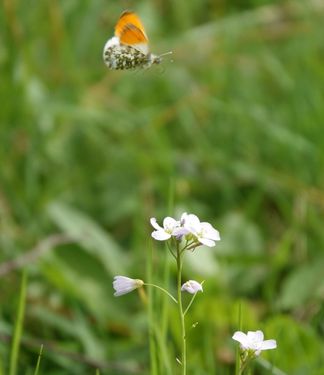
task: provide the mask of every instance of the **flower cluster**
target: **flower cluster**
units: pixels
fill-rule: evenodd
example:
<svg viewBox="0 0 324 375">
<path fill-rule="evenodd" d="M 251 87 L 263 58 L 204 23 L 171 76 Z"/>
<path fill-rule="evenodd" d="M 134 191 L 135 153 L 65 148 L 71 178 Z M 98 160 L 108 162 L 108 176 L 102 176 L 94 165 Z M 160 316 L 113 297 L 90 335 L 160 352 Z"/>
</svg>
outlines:
<svg viewBox="0 0 324 375">
<path fill-rule="evenodd" d="M 192 250 L 201 245 L 212 247 L 216 245 L 216 241 L 220 240 L 219 232 L 209 223 L 200 221 L 196 215 L 192 214 L 183 213 L 179 221 L 169 216 L 163 219 L 163 226 L 160 226 L 155 218 L 151 218 L 150 221 L 154 229 L 151 235 L 155 239 L 159 241 L 164 241 L 173 240 L 167 245 L 176 262 L 177 268 L 177 298 L 162 287 L 151 283 L 147 283 L 139 279 L 134 279 L 124 276 L 114 276 L 113 287 L 115 291 L 114 296 L 118 297 L 143 287 L 154 287 L 167 294 L 178 307 L 181 331 L 182 343 L 181 361 L 182 367 L 182 374 L 186 375 L 186 334 L 185 317 L 193 302 L 198 292 L 203 292 L 203 284 L 193 280 L 189 280 L 184 283 L 181 282 L 182 278 L 181 272 L 185 250 Z M 276 340 L 272 339 L 268 340 L 264 340 L 264 335 L 262 331 L 248 331 L 247 334 L 240 331 L 235 332 L 232 338 L 240 343 L 240 350 L 238 374 L 242 375 L 256 357 L 260 355 L 263 350 L 275 349 L 277 346 Z M 193 294 L 190 301 L 185 308 L 183 307 L 182 292 Z"/>
<path fill-rule="evenodd" d="M 182 213 L 180 220 L 176 220 L 171 217 L 166 217 L 163 221 L 163 227 L 160 226 L 155 218 L 150 219 L 151 224 L 155 230 L 151 233 L 153 238 L 160 241 L 164 241 L 173 237 L 180 241 L 184 238 L 187 241 L 191 242 L 190 250 L 200 245 L 204 245 L 209 247 L 213 247 L 216 245 L 216 241 L 220 240 L 219 232 L 208 222 L 200 222 L 199 218 L 193 214 Z"/>
<path fill-rule="evenodd" d="M 193 302 L 198 292 L 203 292 L 203 282 L 200 283 L 194 280 L 189 280 L 183 283 L 181 274 L 185 250 L 192 250 L 201 245 L 212 247 L 216 245 L 216 241 L 220 240 L 219 232 L 209 223 L 200 221 L 196 215 L 192 214 L 183 213 L 179 221 L 169 216 L 163 219 L 163 226 L 160 226 L 155 218 L 151 218 L 150 221 L 154 229 L 151 235 L 155 239 L 159 241 L 164 241 L 173 240 L 167 244 L 169 249 L 176 262 L 177 268 L 177 298 L 172 295 L 169 291 L 160 286 L 151 283 L 147 283 L 139 279 L 134 279 L 124 276 L 114 276 L 113 287 L 115 291 L 114 296 L 118 297 L 143 287 L 155 287 L 170 297 L 172 301 L 176 303 L 178 308 L 181 329 L 182 345 L 181 364 L 183 369 L 182 374 L 186 374 L 186 332 L 185 317 Z M 240 361 L 238 370 L 238 374 L 242 375 L 256 357 L 260 355 L 263 350 L 275 349 L 277 346 L 276 339 L 264 340 L 264 333 L 259 330 L 254 332 L 249 330 L 246 334 L 240 331 L 235 332 L 232 338 L 240 343 Z M 184 309 L 183 307 L 182 292 L 192 294 L 191 300 Z"/>
</svg>

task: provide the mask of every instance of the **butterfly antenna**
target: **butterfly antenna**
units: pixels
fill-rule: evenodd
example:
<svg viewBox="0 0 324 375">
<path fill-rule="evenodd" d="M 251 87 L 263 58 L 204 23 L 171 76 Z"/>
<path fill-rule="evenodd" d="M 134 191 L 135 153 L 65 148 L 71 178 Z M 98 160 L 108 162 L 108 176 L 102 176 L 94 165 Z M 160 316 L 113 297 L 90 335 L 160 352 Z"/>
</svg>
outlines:
<svg viewBox="0 0 324 375">
<path fill-rule="evenodd" d="M 174 53 L 171 51 L 164 53 L 158 56 L 161 57 L 172 54 Z"/>
</svg>

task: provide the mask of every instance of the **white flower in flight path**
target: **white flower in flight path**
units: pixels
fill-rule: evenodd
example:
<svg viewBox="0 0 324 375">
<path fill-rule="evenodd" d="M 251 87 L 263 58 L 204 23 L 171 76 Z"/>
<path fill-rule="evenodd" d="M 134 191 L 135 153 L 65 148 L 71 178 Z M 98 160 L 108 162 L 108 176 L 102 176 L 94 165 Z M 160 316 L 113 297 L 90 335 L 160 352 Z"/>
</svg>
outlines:
<svg viewBox="0 0 324 375">
<path fill-rule="evenodd" d="M 171 217 L 165 217 L 163 221 L 163 227 L 162 227 L 157 223 L 156 218 L 151 218 L 150 221 L 151 224 L 155 230 L 151 234 L 153 238 L 157 240 L 162 241 L 170 239 L 173 234 L 174 236 L 174 230 L 180 226 L 180 222 Z"/>
<path fill-rule="evenodd" d="M 262 331 L 258 330 L 259 331 L 250 331 L 246 334 L 240 331 L 235 332 L 232 338 L 240 343 L 241 351 L 251 351 L 254 355 L 258 356 L 261 352 L 263 350 L 275 349 L 277 346 L 276 340 L 272 339 L 263 341 L 264 335 Z"/>
<path fill-rule="evenodd" d="M 209 247 L 213 247 L 216 245 L 216 241 L 220 241 L 220 237 L 219 233 L 210 223 L 206 222 L 200 222 L 199 218 L 196 215 L 184 213 L 181 218 L 181 224 L 183 228 L 183 233 L 184 235 L 189 233 L 193 235 L 196 240 L 201 244 L 205 245 Z"/>
<path fill-rule="evenodd" d="M 123 276 L 115 276 L 114 279 L 113 283 L 113 287 L 115 290 L 114 296 L 119 296 L 132 292 L 132 291 L 141 287 L 145 284 L 144 283 L 143 281 L 139 279 L 133 279 Z"/>
<path fill-rule="evenodd" d="M 191 294 L 194 294 L 200 291 L 203 292 L 202 284 L 194 280 L 189 280 L 182 285 L 181 290 L 181 291 L 185 291 Z"/>
</svg>

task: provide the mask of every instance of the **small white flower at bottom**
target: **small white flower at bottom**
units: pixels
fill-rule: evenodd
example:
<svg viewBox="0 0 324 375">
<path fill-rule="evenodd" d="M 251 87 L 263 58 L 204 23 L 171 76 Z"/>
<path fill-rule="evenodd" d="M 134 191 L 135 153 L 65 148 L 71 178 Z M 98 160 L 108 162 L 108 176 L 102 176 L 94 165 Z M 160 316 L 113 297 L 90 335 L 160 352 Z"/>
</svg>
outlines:
<svg viewBox="0 0 324 375">
<path fill-rule="evenodd" d="M 194 280 L 189 280 L 182 285 L 181 290 L 181 291 L 185 291 L 191 294 L 194 294 L 200 291 L 200 292 L 204 292 L 203 291 L 202 285 L 198 282 Z"/>
<path fill-rule="evenodd" d="M 145 284 L 144 283 L 143 281 L 139 279 L 133 279 L 123 276 L 115 276 L 114 279 L 113 283 L 113 287 L 115 290 L 114 296 L 118 297 L 119 296 L 132 292 L 132 291 L 141 287 Z"/>
<path fill-rule="evenodd" d="M 264 340 L 264 335 L 262 331 L 258 330 L 259 331 L 250 331 L 246 334 L 240 331 L 235 332 L 232 338 L 240 343 L 241 351 L 251 351 L 257 356 L 264 350 L 275 349 L 277 346 L 276 340 L 272 339 L 268 340 Z"/>
</svg>

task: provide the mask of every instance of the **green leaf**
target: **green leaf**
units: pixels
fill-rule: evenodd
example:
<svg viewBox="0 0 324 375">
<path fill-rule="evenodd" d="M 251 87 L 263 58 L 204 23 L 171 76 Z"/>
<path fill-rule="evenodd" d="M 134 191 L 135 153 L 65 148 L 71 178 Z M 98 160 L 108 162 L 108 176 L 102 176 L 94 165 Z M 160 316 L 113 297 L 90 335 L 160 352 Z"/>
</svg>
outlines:
<svg viewBox="0 0 324 375">
<path fill-rule="evenodd" d="M 119 273 L 123 273 L 126 267 L 126 259 L 122 252 L 122 249 L 111 236 L 100 227 L 95 221 L 85 214 L 63 203 L 55 202 L 49 205 L 48 210 L 49 215 L 56 225 L 77 242 L 89 253 L 101 261 L 107 271 L 112 275 Z"/>
<path fill-rule="evenodd" d="M 320 298 L 321 291 L 324 287 L 323 268 L 324 270 L 324 259 L 320 259 L 315 262 L 301 266 L 289 274 L 284 283 L 278 303 L 281 308 L 286 309 L 290 309 L 305 305 L 309 300 Z"/>
</svg>

